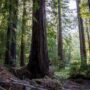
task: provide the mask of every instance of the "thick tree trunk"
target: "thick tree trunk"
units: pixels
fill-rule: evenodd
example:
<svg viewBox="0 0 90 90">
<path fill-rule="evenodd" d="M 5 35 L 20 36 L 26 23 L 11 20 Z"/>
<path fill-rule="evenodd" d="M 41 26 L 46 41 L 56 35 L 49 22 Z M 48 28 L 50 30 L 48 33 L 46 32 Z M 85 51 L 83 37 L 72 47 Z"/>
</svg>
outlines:
<svg viewBox="0 0 90 90">
<path fill-rule="evenodd" d="M 80 47 L 81 61 L 81 67 L 86 67 L 87 65 L 87 59 L 86 52 L 85 39 L 84 33 L 83 20 L 80 15 L 80 10 L 79 3 L 80 5 L 80 0 L 76 0 L 77 2 L 77 11 L 78 17 L 78 21 L 79 35 L 80 43 Z"/>
<path fill-rule="evenodd" d="M 17 12 L 18 0 L 9 0 L 8 4 L 9 8 L 8 10 L 9 14 L 8 16 L 9 16 L 8 20 L 8 24 L 7 35 L 6 47 L 5 58 L 5 64 L 9 65 L 10 66 L 16 66 L 16 34 L 17 20 Z"/>
<path fill-rule="evenodd" d="M 46 31 L 46 27 L 45 23 L 46 19 L 45 8 L 45 0 L 33 0 L 33 20 L 32 25 L 33 23 L 32 30 L 32 42 L 30 56 L 29 62 L 28 64 L 28 68 L 32 74 L 32 78 L 39 78 L 44 77 L 47 73 L 48 75 L 49 66 L 48 53 L 47 46 Z M 38 5 L 38 7 L 36 10 L 35 5 Z"/>
<path fill-rule="evenodd" d="M 62 31 L 61 18 L 61 12 L 60 1 L 62 0 L 58 0 L 58 19 L 59 21 L 58 28 L 59 26 L 58 31 L 58 57 L 60 61 L 60 67 L 64 67 L 64 63 L 63 50 L 63 42 L 62 35 Z"/>
<path fill-rule="evenodd" d="M 21 46 L 20 59 L 20 66 L 24 66 L 25 64 L 25 39 L 24 41 L 25 36 L 25 32 L 26 20 L 26 4 L 25 0 L 23 0 L 23 10 L 22 23 L 22 31 L 21 42 Z"/>
</svg>

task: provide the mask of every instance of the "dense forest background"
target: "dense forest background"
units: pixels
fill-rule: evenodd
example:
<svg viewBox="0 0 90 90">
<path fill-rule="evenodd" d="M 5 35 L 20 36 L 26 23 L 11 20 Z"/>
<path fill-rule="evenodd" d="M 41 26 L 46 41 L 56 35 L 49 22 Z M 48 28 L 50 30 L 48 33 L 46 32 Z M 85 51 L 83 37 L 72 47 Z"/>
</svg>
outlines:
<svg viewBox="0 0 90 90">
<path fill-rule="evenodd" d="M 14 75 L 19 79 L 27 80 L 26 79 L 26 78 L 31 79 L 44 78 L 46 75 L 50 78 L 54 78 L 63 81 L 68 79 L 79 79 L 78 82 L 82 82 L 82 79 L 86 80 L 90 80 L 90 0 L 0 0 L 0 67 L 5 67 L 9 70 L 6 70 L 10 72 Z M 52 90 L 62 90 L 60 89 L 49 89 Z M 30 89 L 26 89 L 24 90 L 28 90 Z M 60 79 L 63 78 L 63 80 Z M 14 89 L 9 89 L 12 90 Z M 72 90 L 74 89 L 69 89 Z"/>
</svg>

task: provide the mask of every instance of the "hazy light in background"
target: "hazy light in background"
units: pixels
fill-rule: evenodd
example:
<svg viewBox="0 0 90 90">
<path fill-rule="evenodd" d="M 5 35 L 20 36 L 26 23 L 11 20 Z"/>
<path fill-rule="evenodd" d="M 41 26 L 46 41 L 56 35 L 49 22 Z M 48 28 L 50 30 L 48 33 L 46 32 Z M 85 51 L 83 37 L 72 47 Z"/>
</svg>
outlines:
<svg viewBox="0 0 90 90">
<path fill-rule="evenodd" d="M 74 17 L 76 21 L 75 22 L 75 23 L 72 24 L 75 26 L 72 31 L 72 29 L 71 28 L 71 33 L 77 33 L 78 31 L 78 27 L 77 22 L 76 18 L 77 20 L 77 11 L 76 0 L 69 0 L 69 9 L 72 11 L 73 15 L 74 16 L 70 17 L 70 19 L 73 18 L 74 20 Z M 72 22 L 74 22 L 73 20 Z"/>
<path fill-rule="evenodd" d="M 69 4 L 69 8 L 72 9 L 76 9 L 76 4 L 75 0 L 70 0 Z"/>
</svg>

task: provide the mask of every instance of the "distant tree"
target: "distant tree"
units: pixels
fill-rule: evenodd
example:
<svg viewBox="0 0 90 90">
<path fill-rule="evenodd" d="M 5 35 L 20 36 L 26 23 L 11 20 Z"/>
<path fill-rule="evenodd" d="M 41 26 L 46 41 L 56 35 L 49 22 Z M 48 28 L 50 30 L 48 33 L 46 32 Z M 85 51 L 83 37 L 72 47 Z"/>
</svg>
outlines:
<svg viewBox="0 0 90 90">
<path fill-rule="evenodd" d="M 89 29 L 90 31 L 90 25 L 87 30 L 88 41 L 89 47 L 89 54 L 90 52 L 90 34 Z M 90 0 L 88 0 L 89 11 L 90 13 Z M 90 18 L 89 20 L 89 26 L 90 24 Z"/>
<path fill-rule="evenodd" d="M 45 0 L 33 0 L 33 18 L 32 25 L 33 23 L 32 28 L 32 41 L 30 55 L 29 62 L 27 66 L 28 70 L 30 71 L 32 76 L 30 77 L 34 78 L 38 78 L 43 77 L 47 74 L 48 74 L 49 66 L 48 53 L 47 46 L 46 31 L 46 26 L 45 22 L 46 20 L 45 5 Z"/>
<path fill-rule="evenodd" d="M 88 23 L 88 19 L 86 19 L 86 28 L 87 26 L 86 31 L 88 43 L 89 53 L 90 55 L 90 34 L 89 30 L 90 30 L 89 27 L 90 29 L 90 26 L 88 26 L 90 23 L 90 19 Z"/>
<path fill-rule="evenodd" d="M 58 21 L 59 19 L 58 23 L 59 21 L 58 28 L 58 57 L 60 61 L 60 67 L 64 67 L 64 62 L 63 49 L 63 42 L 62 39 L 63 41 L 62 36 L 62 26 L 61 22 L 62 24 L 61 19 L 61 2 L 60 4 L 61 0 L 58 0 Z"/>
<path fill-rule="evenodd" d="M 69 66 L 70 64 L 71 58 L 72 46 L 72 38 L 70 34 L 68 37 L 64 37 L 65 42 L 64 46 L 65 44 L 64 49 L 65 62 L 65 66 Z"/>
<path fill-rule="evenodd" d="M 26 23 L 26 0 L 23 0 L 23 10 L 22 23 L 22 29 L 21 42 L 21 46 L 20 59 L 20 66 L 24 66 L 25 64 L 25 35 Z"/>
<path fill-rule="evenodd" d="M 90 0 L 88 0 L 89 9 L 90 11 Z"/>
<path fill-rule="evenodd" d="M 78 21 L 79 35 L 80 43 L 80 47 L 81 61 L 81 68 L 84 67 L 88 66 L 87 65 L 87 57 L 86 52 L 85 39 L 84 33 L 83 20 L 80 14 L 80 8 L 79 3 L 80 5 L 80 0 L 76 0 L 77 7 Z"/>
<path fill-rule="evenodd" d="M 16 35 L 17 21 L 17 13 L 18 9 L 17 11 L 18 7 L 18 0 L 9 0 L 7 4 L 8 4 L 8 22 L 7 35 L 6 46 L 5 59 L 5 64 L 9 65 L 10 66 L 16 66 Z"/>
</svg>

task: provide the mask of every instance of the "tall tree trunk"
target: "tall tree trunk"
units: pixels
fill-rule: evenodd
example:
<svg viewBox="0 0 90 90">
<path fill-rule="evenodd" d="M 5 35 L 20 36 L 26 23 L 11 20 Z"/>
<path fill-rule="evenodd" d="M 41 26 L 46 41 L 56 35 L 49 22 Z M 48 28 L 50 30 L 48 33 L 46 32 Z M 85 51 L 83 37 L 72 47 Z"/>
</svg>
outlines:
<svg viewBox="0 0 90 90">
<path fill-rule="evenodd" d="M 88 0 L 89 9 L 90 11 L 90 0 Z"/>
<path fill-rule="evenodd" d="M 45 0 L 33 0 L 33 20 L 32 25 L 33 23 L 32 30 L 32 43 L 31 48 L 30 57 L 28 65 L 28 68 L 32 74 L 32 78 L 37 78 L 44 77 L 47 73 L 48 75 L 49 66 L 48 53 L 47 46 L 46 31 L 46 26 L 45 22 L 46 18 L 45 7 Z M 36 6 L 37 4 L 38 8 L 36 10 Z"/>
<path fill-rule="evenodd" d="M 9 15 L 8 19 L 8 23 L 7 36 L 6 46 L 5 59 L 5 64 L 6 64 L 10 66 L 16 66 L 16 34 L 17 20 L 17 14 L 18 0 L 9 0 L 8 3 L 8 13 L 9 13 L 8 17 Z"/>
<path fill-rule="evenodd" d="M 78 17 L 78 21 L 79 35 L 80 43 L 80 47 L 81 61 L 81 68 L 84 67 L 88 66 L 87 65 L 87 57 L 86 52 L 85 39 L 84 33 L 83 20 L 80 15 L 80 10 L 79 3 L 80 5 L 80 0 L 76 0 L 77 2 L 76 1 L 77 5 L 77 11 Z"/>
<path fill-rule="evenodd" d="M 26 0 L 23 0 L 23 10 L 22 23 L 22 31 L 21 42 L 21 46 L 20 59 L 20 66 L 24 66 L 25 64 L 25 39 L 24 41 L 25 37 L 25 32 L 26 20 Z"/>
<path fill-rule="evenodd" d="M 88 42 L 89 54 L 90 56 L 90 31 L 89 33 L 90 27 L 88 26 L 86 29 L 87 36 Z M 89 24 L 90 24 L 90 18 L 89 20 Z M 87 19 L 86 21 L 88 21 Z M 86 23 L 86 25 L 87 25 L 87 24 Z"/>
<path fill-rule="evenodd" d="M 62 36 L 62 31 L 61 18 L 61 7 L 60 3 L 61 5 L 60 1 L 62 0 L 58 0 L 58 19 L 59 21 L 58 28 L 59 26 L 58 31 L 58 57 L 60 61 L 60 67 L 64 67 L 64 63 L 63 50 L 63 43 L 62 39 L 63 41 Z"/>
<path fill-rule="evenodd" d="M 90 25 L 88 28 L 87 35 L 88 33 L 88 38 L 89 50 L 89 57 L 90 55 L 90 34 L 89 29 L 90 31 Z M 88 0 L 89 11 L 90 13 L 90 0 Z M 89 26 L 90 24 L 90 18 L 89 20 Z"/>
<path fill-rule="evenodd" d="M 88 28 L 88 39 L 89 49 L 89 53 L 90 51 L 90 25 Z M 90 24 L 90 18 L 89 20 L 89 26 Z"/>
</svg>

